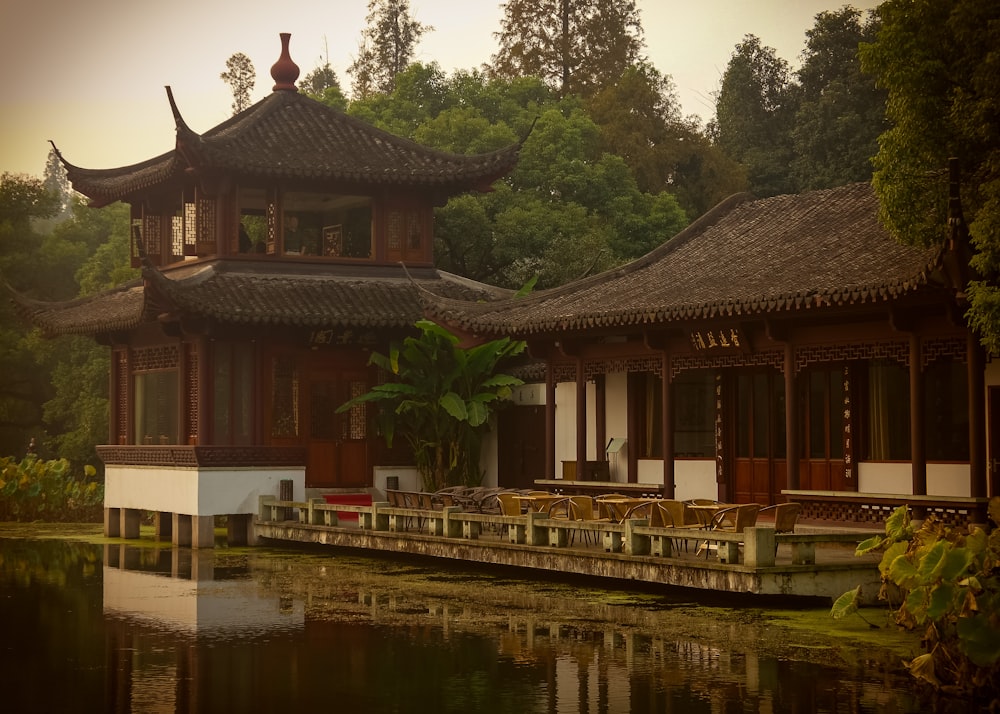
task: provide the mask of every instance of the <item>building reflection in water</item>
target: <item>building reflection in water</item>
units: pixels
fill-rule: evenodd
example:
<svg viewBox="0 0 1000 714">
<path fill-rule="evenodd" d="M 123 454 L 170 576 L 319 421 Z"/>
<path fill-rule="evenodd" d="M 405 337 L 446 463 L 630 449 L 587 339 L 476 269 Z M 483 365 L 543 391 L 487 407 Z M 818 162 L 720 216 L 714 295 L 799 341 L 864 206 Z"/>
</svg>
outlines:
<svg viewBox="0 0 1000 714">
<path fill-rule="evenodd" d="M 459 574 L 445 575 L 431 588 L 425 571 L 408 572 L 405 566 L 383 566 L 373 562 L 314 558 L 305 562 L 254 554 L 233 559 L 213 551 L 105 546 L 103 610 L 106 622 L 107 692 L 114 711 L 175 711 L 326 710 L 362 706 L 372 711 L 478 711 L 612 714 L 622 712 L 833 711 L 918 712 L 898 680 L 884 681 L 870 673 L 885 668 L 859 651 L 847 662 L 842 651 L 782 658 L 758 651 L 761 626 L 731 618 L 710 619 L 698 636 L 680 635 L 669 623 L 685 614 L 660 607 L 600 604 L 568 595 L 535 593 L 528 585 L 496 585 L 487 577 L 477 590 Z"/>
</svg>

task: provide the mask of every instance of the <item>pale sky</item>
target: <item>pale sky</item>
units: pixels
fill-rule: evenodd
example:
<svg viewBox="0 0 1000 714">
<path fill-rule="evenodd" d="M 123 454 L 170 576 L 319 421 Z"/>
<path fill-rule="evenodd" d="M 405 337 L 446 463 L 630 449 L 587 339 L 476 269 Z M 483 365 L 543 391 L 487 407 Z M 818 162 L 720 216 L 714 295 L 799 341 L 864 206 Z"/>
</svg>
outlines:
<svg viewBox="0 0 1000 714">
<path fill-rule="evenodd" d="M 42 176 L 51 138 L 69 162 L 85 168 L 111 168 L 143 161 L 174 147 L 174 125 L 163 86 L 170 85 L 183 117 L 194 132 L 205 132 L 231 116 L 232 92 L 219 76 L 228 57 L 239 51 L 249 56 L 259 74 L 251 99 L 255 102 L 269 94 L 274 83 L 268 72 L 280 53 L 279 32 L 291 32 L 290 54 L 304 75 L 328 58 L 346 92 L 351 85 L 346 70 L 356 53 L 367 10 L 367 0 L 88 0 L 3 0 L 0 19 L 0 171 Z M 755 34 L 796 69 L 816 13 L 849 4 L 838 0 L 638 0 L 649 59 L 658 70 L 673 77 L 684 115 L 697 114 L 705 121 L 713 115 L 713 96 L 735 45 L 747 34 Z M 410 0 L 411 14 L 416 20 L 434 27 L 419 43 L 416 60 L 427 63 L 435 61 L 446 71 L 478 68 L 495 53 L 502 12 L 500 0 Z M 877 6 L 876 0 L 859 0 L 850 4 L 863 10 Z"/>
</svg>

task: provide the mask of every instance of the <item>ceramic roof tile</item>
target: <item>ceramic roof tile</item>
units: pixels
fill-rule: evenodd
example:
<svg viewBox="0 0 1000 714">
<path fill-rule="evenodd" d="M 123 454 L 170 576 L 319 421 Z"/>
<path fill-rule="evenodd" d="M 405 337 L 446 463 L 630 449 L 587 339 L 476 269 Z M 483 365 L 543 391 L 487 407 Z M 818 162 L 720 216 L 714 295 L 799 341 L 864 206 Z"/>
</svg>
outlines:
<svg viewBox="0 0 1000 714">
<path fill-rule="evenodd" d="M 905 246 L 894 241 L 877 221 L 878 202 L 869 184 L 856 184 L 827 190 L 755 200 L 742 196 L 730 198 L 651 253 L 622 267 L 522 299 L 488 304 L 466 304 L 446 298 L 429 300 L 428 308 L 435 317 L 474 333 L 520 335 L 733 316 L 787 311 L 883 300 L 914 290 L 926 283 L 930 266 L 936 262 L 940 249 Z"/>
</svg>

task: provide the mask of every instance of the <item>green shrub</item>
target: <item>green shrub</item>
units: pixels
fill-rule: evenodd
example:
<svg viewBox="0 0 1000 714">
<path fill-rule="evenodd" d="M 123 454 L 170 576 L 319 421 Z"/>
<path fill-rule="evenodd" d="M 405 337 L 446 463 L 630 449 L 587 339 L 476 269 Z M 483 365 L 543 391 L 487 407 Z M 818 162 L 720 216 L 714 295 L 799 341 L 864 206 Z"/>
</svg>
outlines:
<svg viewBox="0 0 1000 714">
<path fill-rule="evenodd" d="M 856 553 L 883 552 L 880 564 L 882 587 L 878 597 L 889 602 L 896 621 L 900 626 L 921 632 L 925 653 L 906 663 L 912 675 L 944 692 L 980 697 L 996 702 L 1000 691 L 1000 529 L 994 528 L 988 533 L 978 526 L 969 531 L 949 526 L 931 515 L 918 528 L 912 523 L 907 506 L 901 506 L 886 520 L 886 536 L 876 536 L 859 544 Z M 836 619 L 857 611 L 859 588 L 843 594 L 833 605 L 832 614 Z M 1000 498 L 994 497 L 989 504 L 990 519 L 995 523 L 1000 522 Z"/>
<path fill-rule="evenodd" d="M 73 474 L 68 460 L 64 459 L 46 461 L 30 455 L 19 461 L 12 457 L 0 458 L 0 521 L 99 522 L 103 517 L 104 486 L 95 480 L 96 470 L 90 465 L 85 466 L 83 476 L 79 477 Z"/>
</svg>

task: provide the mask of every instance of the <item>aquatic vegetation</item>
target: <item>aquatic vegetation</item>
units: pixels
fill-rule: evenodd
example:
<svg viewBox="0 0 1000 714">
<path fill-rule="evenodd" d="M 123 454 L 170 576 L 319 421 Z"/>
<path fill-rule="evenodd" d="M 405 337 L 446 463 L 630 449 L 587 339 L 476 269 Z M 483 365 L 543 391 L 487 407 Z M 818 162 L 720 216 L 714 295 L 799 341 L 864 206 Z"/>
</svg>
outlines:
<svg viewBox="0 0 1000 714">
<path fill-rule="evenodd" d="M 890 603 L 895 622 L 902 627 L 922 633 L 925 652 L 907 663 L 911 675 L 944 692 L 1000 701 L 1000 529 L 994 528 L 988 533 L 978 526 L 969 531 L 948 526 L 931 515 L 918 526 L 914 524 L 906 506 L 900 506 L 886 522 L 885 535 L 874 536 L 858 545 L 857 554 L 883 552 L 880 568 L 883 583 L 879 598 Z M 844 593 L 834 604 L 831 613 L 837 619 L 858 612 L 859 588 Z M 1000 498 L 994 497 L 989 504 L 990 519 L 1000 524 Z"/>
<path fill-rule="evenodd" d="M 32 454 L 19 461 L 12 457 L 0 458 L 0 521 L 101 522 L 104 496 L 104 486 L 96 480 L 96 471 L 93 466 L 87 465 L 82 475 L 73 473 L 68 459 L 42 460 Z"/>
</svg>

